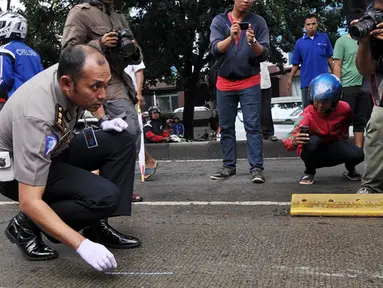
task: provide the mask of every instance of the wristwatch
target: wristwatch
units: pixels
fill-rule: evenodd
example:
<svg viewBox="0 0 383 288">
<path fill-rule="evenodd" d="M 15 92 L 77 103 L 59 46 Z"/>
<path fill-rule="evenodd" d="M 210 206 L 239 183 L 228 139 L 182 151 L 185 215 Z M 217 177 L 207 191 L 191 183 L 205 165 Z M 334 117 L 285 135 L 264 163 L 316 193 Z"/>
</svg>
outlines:
<svg viewBox="0 0 383 288">
<path fill-rule="evenodd" d="M 99 119 L 97 123 L 99 127 L 100 126 L 101 126 L 102 123 L 106 121 L 109 121 L 111 118 L 107 115 L 106 114 L 104 115 Z"/>
<path fill-rule="evenodd" d="M 253 41 L 251 44 L 250 42 L 248 43 L 251 47 L 252 46 L 257 43 L 257 41 L 254 37 L 253 39 Z"/>
</svg>

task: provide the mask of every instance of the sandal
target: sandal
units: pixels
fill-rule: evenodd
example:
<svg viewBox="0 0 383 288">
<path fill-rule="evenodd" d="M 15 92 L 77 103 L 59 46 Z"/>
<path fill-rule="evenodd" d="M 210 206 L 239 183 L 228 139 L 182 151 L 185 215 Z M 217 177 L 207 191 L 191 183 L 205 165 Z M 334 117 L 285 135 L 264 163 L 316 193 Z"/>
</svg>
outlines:
<svg viewBox="0 0 383 288">
<path fill-rule="evenodd" d="M 306 174 L 302 176 L 300 180 L 299 184 L 304 185 L 310 185 L 314 184 L 314 175 L 310 174 Z M 304 181 L 306 182 L 301 182 Z"/>
<path fill-rule="evenodd" d="M 143 201 L 143 197 L 137 195 L 133 193 L 132 198 L 132 202 L 142 202 Z"/>
<path fill-rule="evenodd" d="M 144 179 L 146 180 L 150 179 L 154 174 L 155 176 L 156 170 L 156 168 L 146 168 L 145 171 Z"/>
<path fill-rule="evenodd" d="M 154 168 L 146 168 L 144 174 L 144 180 L 148 180 L 149 179 L 154 175 L 155 175 L 157 167 L 158 167 L 158 161 L 156 161 L 155 166 Z"/>
</svg>

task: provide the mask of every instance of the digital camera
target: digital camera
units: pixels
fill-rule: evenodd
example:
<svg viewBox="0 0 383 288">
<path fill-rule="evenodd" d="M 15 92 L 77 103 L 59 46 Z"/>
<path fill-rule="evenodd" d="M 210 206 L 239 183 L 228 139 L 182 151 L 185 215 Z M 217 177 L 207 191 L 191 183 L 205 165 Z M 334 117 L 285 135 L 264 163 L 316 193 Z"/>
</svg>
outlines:
<svg viewBox="0 0 383 288">
<path fill-rule="evenodd" d="M 135 53 L 136 51 L 136 46 L 133 40 L 134 40 L 133 35 L 130 29 L 125 28 L 119 31 L 112 30 L 117 33 L 118 40 L 117 47 L 120 53 L 124 55 L 129 56 Z"/>
<path fill-rule="evenodd" d="M 353 39 L 358 40 L 363 37 L 367 35 L 372 31 L 376 29 L 376 27 L 379 23 L 383 22 L 383 11 L 375 9 L 372 9 L 364 14 L 359 20 L 357 24 L 352 25 L 349 29 L 350 34 Z"/>
</svg>

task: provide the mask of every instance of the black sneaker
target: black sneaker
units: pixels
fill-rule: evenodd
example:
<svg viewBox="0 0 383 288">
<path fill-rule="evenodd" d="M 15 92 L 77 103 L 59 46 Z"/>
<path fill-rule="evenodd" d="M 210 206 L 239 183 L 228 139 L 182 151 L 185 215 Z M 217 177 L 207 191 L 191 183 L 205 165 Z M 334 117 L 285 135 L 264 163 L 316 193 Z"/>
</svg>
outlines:
<svg viewBox="0 0 383 288">
<path fill-rule="evenodd" d="M 236 175 L 236 168 L 227 167 L 223 167 L 223 168 L 214 174 L 209 177 L 213 180 L 220 180 L 227 179 L 232 176 Z"/>
<path fill-rule="evenodd" d="M 251 172 L 251 176 L 253 184 L 254 183 L 263 183 L 265 182 L 265 178 L 262 171 L 258 170 L 255 170 Z"/>
<path fill-rule="evenodd" d="M 361 173 L 360 175 L 354 168 L 354 170 L 345 172 L 342 173 L 342 175 L 350 180 L 355 181 L 360 181 L 362 177 Z"/>
</svg>

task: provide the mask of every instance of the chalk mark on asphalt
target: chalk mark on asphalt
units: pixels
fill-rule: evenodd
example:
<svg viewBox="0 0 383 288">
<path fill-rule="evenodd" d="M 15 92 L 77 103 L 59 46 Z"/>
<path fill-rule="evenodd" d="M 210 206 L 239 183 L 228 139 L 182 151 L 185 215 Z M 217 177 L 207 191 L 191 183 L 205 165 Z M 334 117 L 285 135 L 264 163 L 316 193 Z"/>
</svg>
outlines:
<svg viewBox="0 0 383 288">
<path fill-rule="evenodd" d="M 278 266 L 273 266 L 274 269 L 287 272 L 291 274 L 297 274 L 315 276 L 337 277 L 340 278 L 350 278 L 365 277 L 371 279 L 383 279 L 383 274 L 379 272 L 371 272 L 348 269 L 342 272 L 331 271 L 327 271 L 323 268 L 303 267 L 298 267 Z"/>
<path fill-rule="evenodd" d="M 173 272 L 105 272 L 105 274 L 110 275 L 130 276 L 171 276 L 176 274 Z"/>
</svg>

